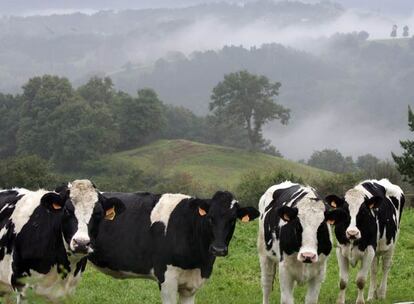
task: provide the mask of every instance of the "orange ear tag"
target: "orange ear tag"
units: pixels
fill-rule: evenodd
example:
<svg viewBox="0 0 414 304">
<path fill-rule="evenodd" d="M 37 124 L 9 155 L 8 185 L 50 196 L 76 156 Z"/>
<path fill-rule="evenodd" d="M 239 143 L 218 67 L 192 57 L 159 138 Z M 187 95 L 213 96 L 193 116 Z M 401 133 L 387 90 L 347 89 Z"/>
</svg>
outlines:
<svg viewBox="0 0 414 304">
<path fill-rule="evenodd" d="M 286 214 L 285 215 L 284 213 L 283 218 L 286 222 L 290 221 L 290 217 Z"/>
<path fill-rule="evenodd" d="M 114 207 L 111 208 L 107 210 L 106 209 L 105 219 L 107 220 L 111 220 L 111 221 L 115 218 L 116 214 Z"/>
<path fill-rule="evenodd" d="M 62 209 L 62 206 L 57 203 L 52 203 L 52 205 L 53 209 L 58 210 Z"/>
<path fill-rule="evenodd" d="M 333 225 L 335 222 L 335 220 L 334 220 L 330 219 L 332 220 L 327 220 L 327 222 L 328 224 Z"/>
<path fill-rule="evenodd" d="M 368 207 L 371 209 L 373 209 L 374 205 L 375 204 L 370 204 Z"/>
<path fill-rule="evenodd" d="M 335 201 L 333 201 L 332 200 L 331 205 L 333 208 L 337 208 L 337 205 Z"/>
<path fill-rule="evenodd" d="M 199 211 L 200 216 L 205 216 L 207 213 L 205 210 L 200 207 L 199 207 L 198 211 Z"/>
<path fill-rule="evenodd" d="M 247 215 L 243 216 L 244 217 L 240 220 L 244 223 L 246 223 L 250 221 L 250 219 L 249 215 Z"/>
</svg>

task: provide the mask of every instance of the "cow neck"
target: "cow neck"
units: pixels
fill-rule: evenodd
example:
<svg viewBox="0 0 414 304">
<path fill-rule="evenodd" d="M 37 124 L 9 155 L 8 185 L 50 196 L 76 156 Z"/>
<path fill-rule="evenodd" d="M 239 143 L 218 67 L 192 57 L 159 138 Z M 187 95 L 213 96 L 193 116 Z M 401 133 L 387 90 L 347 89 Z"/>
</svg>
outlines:
<svg viewBox="0 0 414 304">
<path fill-rule="evenodd" d="M 206 217 L 199 218 L 197 215 L 195 223 L 195 234 L 197 242 L 198 243 L 196 247 L 198 251 L 197 255 L 201 257 L 201 275 L 203 278 L 207 278 L 211 275 L 213 266 L 215 260 L 215 256 L 210 253 L 210 246 L 213 240 L 213 234 L 209 223 Z"/>
</svg>

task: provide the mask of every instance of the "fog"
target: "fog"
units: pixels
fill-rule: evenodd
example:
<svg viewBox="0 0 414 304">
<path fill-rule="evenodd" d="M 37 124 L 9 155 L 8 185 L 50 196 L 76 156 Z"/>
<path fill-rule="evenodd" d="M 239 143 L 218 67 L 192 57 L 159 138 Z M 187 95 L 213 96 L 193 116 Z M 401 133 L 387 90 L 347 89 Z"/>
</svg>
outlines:
<svg viewBox="0 0 414 304">
<path fill-rule="evenodd" d="M 390 38 L 391 27 L 397 23 L 401 37 L 403 26 L 407 25 L 414 30 L 414 9 L 409 1 L 337 1 L 342 5 L 325 2 L 318 7 L 305 6 L 297 2 L 276 1 L 283 6 L 277 7 L 264 0 L 258 4 L 253 1 L 227 1 L 238 5 L 226 5 L 195 6 L 202 3 L 218 1 L 195 0 L 170 1 L 166 0 L 148 1 L 64 1 L 27 1 L 0 1 L 0 10 L 4 16 L 0 21 L 0 38 L 4 38 L 6 42 L 0 49 L 0 92 L 17 92 L 29 77 L 46 73 L 56 74 L 69 77 L 76 84 L 80 84 L 93 74 L 113 76 L 116 86 L 134 93 L 139 86 L 153 86 L 165 102 L 186 106 L 199 114 L 206 114 L 212 84 L 216 83 L 224 76 L 215 72 L 213 66 L 209 71 L 209 84 L 200 84 L 203 78 L 191 80 L 190 88 L 178 91 L 178 87 L 162 86 L 162 72 L 157 72 L 156 61 L 164 57 L 167 66 L 179 69 L 195 57 L 194 52 L 213 50 L 220 51 L 224 46 L 241 45 L 247 49 L 269 43 L 277 43 L 287 47 L 292 54 L 298 51 L 305 52 L 302 56 L 308 62 L 316 61 L 327 69 L 337 69 L 338 73 L 331 72 L 330 76 L 345 84 L 342 91 L 335 91 L 331 83 L 312 90 L 315 107 L 306 110 L 302 108 L 310 80 L 299 80 L 304 71 L 292 61 L 293 70 L 289 70 L 289 65 L 276 73 L 252 66 L 253 72 L 265 74 L 282 83 L 280 102 L 293 109 L 291 124 L 282 127 L 275 123 L 266 126 L 264 134 L 288 159 L 307 159 L 313 151 L 328 148 L 338 148 L 343 154 L 355 156 L 371 153 L 381 158 L 390 158 L 390 151 L 399 152 L 399 139 L 409 137 L 406 114 L 410 99 L 414 94 L 408 84 L 400 90 L 391 84 L 388 103 L 395 103 L 393 115 L 388 115 L 386 109 L 386 99 L 379 101 L 379 108 L 373 107 L 376 96 L 370 95 L 372 88 L 379 85 L 395 67 L 381 67 L 380 73 L 369 72 L 380 67 L 367 64 L 367 75 L 363 76 L 364 71 L 359 71 L 355 83 L 358 87 L 358 94 L 354 96 L 352 80 L 349 76 L 352 71 L 352 50 L 345 55 L 343 71 L 335 58 L 333 43 L 336 34 L 365 31 L 369 33 L 369 41 L 374 42 Z M 389 75 L 396 83 L 407 82 L 412 79 L 412 71 L 408 68 L 399 75 Z M 229 64 L 227 69 L 219 70 L 224 73 L 250 66 L 241 60 Z M 159 9 L 126 13 L 124 9 L 143 9 L 161 7 L 175 8 L 167 10 Z M 376 54 L 388 45 L 385 41 L 383 46 L 374 44 L 371 51 Z M 352 107 L 344 108 L 342 103 L 349 99 L 356 103 Z M 374 112 L 369 114 L 370 119 L 366 120 L 360 114 L 368 109 Z M 294 86 L 294 76 L 284 76 L 297 73 L 298 87 Z M 414 50 L 401 52 L 412 59 Z M 367 56 L 362 43 L 357 50 Z M 371 88 L 363 86 L 365 81 L 370 83 Z M 25 18 L 14 18 L 9 15 L 23 16 Z M 102 9 L 116 10 L 101 13 Z M 320 3 L 316 1 L 302 1 L 306 3 Z M 177 74 L 177 78 L 188 76 Z"/>
</svg>

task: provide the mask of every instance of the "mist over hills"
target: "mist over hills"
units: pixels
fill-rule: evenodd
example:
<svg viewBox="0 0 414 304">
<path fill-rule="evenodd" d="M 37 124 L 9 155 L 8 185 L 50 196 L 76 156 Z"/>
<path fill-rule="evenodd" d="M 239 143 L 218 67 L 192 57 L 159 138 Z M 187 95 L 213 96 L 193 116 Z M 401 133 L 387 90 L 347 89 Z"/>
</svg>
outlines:
<svg viewBox="0 0 414 304">
<path fill-rule="evenodd" d="M 388 39 L 393 23 L 399 24 L 399 38 L 402 26 L 407 24 L 414 29 L 414 19 L 407 1 L 396 1 L 386 15 L 381 13 L 387 6 L 385 1 L 364 1 L 358 5 L 356 1 L 323 2 L 311 1 L 242 1 L 237 4 L 227 2 L 199 4 L 206 1 L 162 1 L 138 1 L 135 8 L 164 7 L 169 8 L 94 12 L 100 8 L 120 9 L 134 6 L 128 1 L 104 1 L 53 1 L 37 1 L 30 6 L 26 0 L 0 2 L 2 12 L 20 11 L 24 8 L 32 11 L 85 9 L 91 12 L 61 15 L 0 18 L 0 92 L 19 92 L 22 85 L 32 76 L 46 74 L 55 74 L 68 77 L 75 84 L 84 83 L 91 75 L 110 76 L 118 88 L 134 94 L 138 88 L 153 87 L 165 103 L 185 106 L 200 115 L 208 114 L 208 104 L 212 88 L 222 79 L 224 74 L 243 69 L 268 76 L 272 81 L 281 81 L 282 87 L 278 102 L 292 109 L 292 121 L 287 127 L 269 123 L 264 133 L 286 157 L 294 159 L 306 158 L 315 150 L 326 148 L 337 148 L 345 154 L 360 155 L 368 152 L 383 158 L 390 158 L 390 151 L 399 152 L 398 140 L 408 136 L 406 110 L 414 98 L 414 39 Z M 348 10 L 354 7 L 373 10 L 373 12 Z M 394 12 L 405 16 L 395 18 Z"/>
</svg>

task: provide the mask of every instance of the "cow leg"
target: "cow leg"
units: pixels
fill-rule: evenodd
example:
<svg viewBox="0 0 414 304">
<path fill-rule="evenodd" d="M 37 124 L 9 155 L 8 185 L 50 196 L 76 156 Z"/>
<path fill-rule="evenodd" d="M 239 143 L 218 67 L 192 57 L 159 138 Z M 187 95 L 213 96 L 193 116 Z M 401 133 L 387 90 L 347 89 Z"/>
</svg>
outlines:
<svg viewBox="0 0 414 304">
<path fill-rule="evenodd" d="M 273 287 L 273 285 L 275 274 L 276 266 L 276 262 L 272 260 L 265 255 L 260 255 L 261 280 L 263 296 L 263 304 L 269 304 L 270 295 Z"/>
<path fill-rule="evenodd" d="M 294 282 L 293 278 L 288 272 L 283 264 L 280 266 L 279 273 L 279 280 L 281 296 L 281 300 L 280 303 L 283 304 L 293 304 L 294 302 L 293 292 L 294 286 Z"/>
<path fill-rule="evenodd" d="M 372 262 L 370 276 L 370 285 L 369 289 L 368 296 L 367 300 L 370 301 L 376 298 L 377 280 L 377 274 L 378 266 L 380 258 L 377 256 L 375 256 Z"/>
<path fill-rule="evenodd" d="M 175 278 L 168 278 L 167 280 L 167 275 L 165 280 L 161 285 L 161 300 L 162 304 L 176 304 L 177 302 L 178 282 Z"/>
<path fill-rule="evenodd" d="M 189 293 L 191 292 L 185 291 L 181 291 L 180 289 L 179 293 L 180 299 L 180 304 L 194 304 L 195 302 L 195 292 Z"/>
<path fill-rule="evenodd" d="M 379 299 L 385 299 L 386 294 L 387 290 L 387 285 L 388 275 L 392 264 L 392 260 L 394 252 L 394 248 L 393 248 L 386 252 L 382 258 L 382 268 L 383 274 L 381 282 L 377 295 Z"/>
<path fill-rule="evenodd" d="M 366 252 L 362 260 L 361 264 L 361 268 L 358 273 L 356 282 L 358 289 L 358 294 L 356 304 L 363 304 L 365 303 L 364 298 L 364 289 L 367 277 L 372 264 L 372 262 L 375 256 L 375 252 L 371 245 L 366 250 Z"/>
<path fill-rule="evenodd" d="M 338 246 L 336 249 L 336 253 L 339 269 L 339 275 L 340 279 L 339 288 L 340 289 L 337 300 L 337 304 L 344 304 L 345 302 L 346 290 L 348 284 L 349 276 L 349 262 L 347 258 L 342 255 L 341 250 Z"/>
<path fill-rule="evenodd" d="M 318 276 L 313 278 L 308 282 L 308 288 L 306 296 L 305 301 L 306 304 L 317 304 L 320 290 L 323 279 L 323 277 L 322 276 Z"/>
</svg>

